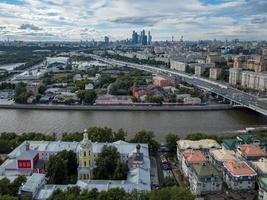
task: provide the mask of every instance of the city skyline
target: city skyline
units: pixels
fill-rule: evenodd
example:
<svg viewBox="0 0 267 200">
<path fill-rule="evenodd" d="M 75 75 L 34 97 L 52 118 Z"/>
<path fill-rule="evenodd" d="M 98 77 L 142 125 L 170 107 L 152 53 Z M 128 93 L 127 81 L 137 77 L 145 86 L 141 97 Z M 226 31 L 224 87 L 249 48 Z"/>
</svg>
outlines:
<svg viewBox="0 0 267 200">
<path fill-rule="evenodd" d="M 0 0 L 0 40 L 4 40 L 47 41 L 68 41 L 91 40 L 103 40 L 104 36 L 108 36 L 111 41 L 131 38 L 132 30 L 150 30 L 153 37 L 153 41 L 162 40 L 171 40 L 173 35 L 175 40 L 179 40 L 183 34 L 185 40 L 195 40 L 214 39 L 229 40 L 237 38 L 241 40 L 267 40 L 267 29 L 267 2 L 263 0 L 238 0 L 234 1 L 226 0 L 195 0 L 179 1 L 171 0 L 167 3 L 162 0 L 158 0 L 152 3 L 147 0 L 143 1 L 139 0 L 133 2 L 129 0 L 124 0 L 120 1 L 116 0 L 103 0 L 99 1 L 93 0 L 89 1 L 83 0 L 76 1 L 62 0 L 55 2 L 48 0 L 8 0 L 4 1 Z"/>
</svg>

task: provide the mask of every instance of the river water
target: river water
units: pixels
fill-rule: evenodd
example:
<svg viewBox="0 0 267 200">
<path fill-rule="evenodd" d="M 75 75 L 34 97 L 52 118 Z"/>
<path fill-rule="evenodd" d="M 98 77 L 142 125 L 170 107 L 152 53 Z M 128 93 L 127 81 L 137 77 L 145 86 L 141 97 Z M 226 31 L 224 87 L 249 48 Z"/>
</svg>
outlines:
<svg viewBox="0 0 267 200">
<path fill-rule="evenodd" d="M 104 127 L 105 126 L 113 128 L 115 130 L 121 128 L 125 129 L 128 133 L 128 137 L 130 138 L 138 131 L 144 129 L 154 131 L 156 137 L 159 141 L 163 140 L 165 135 L 171 132 L 176 133 L 181 136 L 195 132 L 203 132 L 211 134 L 218 134 L 230 131 L 234 131 L 243 129 L 247 127 L 267 126 L 267 117 L 248 110 L 233 110 L 211 111 L 173 111 L 175 112 L 161 111 L 148 112 L 142 111 L 70 111 L 32 110 L 16 110 L 0 109 L 0 132 L 14 132 L 18 133 L 29 132 L 54 133 L 61 134 L 65 132 L 70 132 L 81 131 L 86 128 L 94 126 Z"/>
</svg>

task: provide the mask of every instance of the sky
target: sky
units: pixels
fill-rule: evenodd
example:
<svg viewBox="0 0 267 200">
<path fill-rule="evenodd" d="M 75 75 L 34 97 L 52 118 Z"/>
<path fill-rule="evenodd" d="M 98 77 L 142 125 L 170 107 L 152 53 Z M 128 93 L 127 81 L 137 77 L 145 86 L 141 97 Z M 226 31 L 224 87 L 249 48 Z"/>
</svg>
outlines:
<svg viewBox="0 0 267 200">
<path fill-rule="evenodd" d="M 173 35 L 175 40 L 179 40 L 182 35 L 185 40 L 199 40 L 212 39 L 229 40 L 237 38 L 241 40 L 267 40 L 267 0 L 0 0 L 0 40 L 50 41 L 103 40 L 104 36 L 109 36 L 111 40 L 120 40 L 130 38 L 133 30 L 140 32 L 143 29 L 150 30 L 154 40 L 171 40 Z"/>
</svg>

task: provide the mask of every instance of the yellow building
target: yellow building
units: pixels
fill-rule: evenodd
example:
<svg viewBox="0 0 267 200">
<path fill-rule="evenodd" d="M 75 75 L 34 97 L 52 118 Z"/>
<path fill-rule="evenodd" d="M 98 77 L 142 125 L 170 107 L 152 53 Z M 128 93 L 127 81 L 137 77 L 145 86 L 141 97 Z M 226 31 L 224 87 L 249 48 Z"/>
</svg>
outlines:
<svg viewBox="0 0 267 200">
<path fill-rule="evenodd" d="M 78 179 L 81 180 L 88 180 L 92 179 L 93 175 L 93 165 L 94 157 L 92 147 L 92 143 L 88 138 L 87 130 L 84 131 L 83 139 L 80 144 L 78 153 L 79 155 L 79 160 L 78 175 Z"/>
</svg>

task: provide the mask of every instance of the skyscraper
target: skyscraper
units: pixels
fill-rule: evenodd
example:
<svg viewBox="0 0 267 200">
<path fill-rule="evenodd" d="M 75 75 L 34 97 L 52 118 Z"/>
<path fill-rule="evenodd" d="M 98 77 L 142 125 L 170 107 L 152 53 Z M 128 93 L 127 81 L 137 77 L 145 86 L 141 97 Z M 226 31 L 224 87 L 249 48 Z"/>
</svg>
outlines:
<svg viewBox="0 0 267 200">
<path fill-rule="evenodd" d="M 133 30 L 132 38 L 132 42 L 133 44 L 137 44 L 138 42 L 138 33 L 134 31 Z"/>
<path fill-rule="evenodd" d="M 152 41 L 152 37 L 149 30 L 148 35 L 148 45 L 151 45 Z"/>
<path fill-rule="evenodd" d="M 110 37 L 106 36 L 104 38 L 105 43 L 108 44 L 109 42 L 109 38 Z"/>
<path fill-rule="evenodd" d="M 145 34 L 145 30 L 142 30 L 141 33 L 141 44 L 143 45 L 147 45 L 147 36 Z"/>
</svg>

